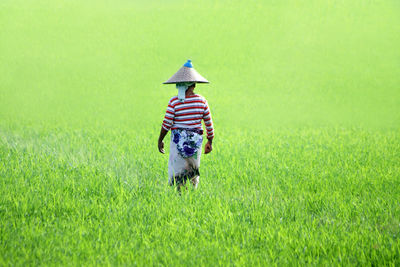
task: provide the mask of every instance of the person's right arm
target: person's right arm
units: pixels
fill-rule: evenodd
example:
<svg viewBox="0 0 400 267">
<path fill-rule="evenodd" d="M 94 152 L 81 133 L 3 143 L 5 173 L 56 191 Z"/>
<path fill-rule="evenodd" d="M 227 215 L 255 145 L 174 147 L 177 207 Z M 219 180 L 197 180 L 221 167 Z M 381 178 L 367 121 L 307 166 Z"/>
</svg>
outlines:
<svg viewBox="0 0 400 267">
<path fill-rule="evenodd" d="M 207 101 L 206 100 L 204 110 L 203 119 L 206 127 L 207 137 L 208 141 L 205 146 L 205 154 L 207 154 L 211 152 L 212 150 L 212 143 L 214 136 L 214 131 L 212 119 L 211 114 Z"/>
</svg>

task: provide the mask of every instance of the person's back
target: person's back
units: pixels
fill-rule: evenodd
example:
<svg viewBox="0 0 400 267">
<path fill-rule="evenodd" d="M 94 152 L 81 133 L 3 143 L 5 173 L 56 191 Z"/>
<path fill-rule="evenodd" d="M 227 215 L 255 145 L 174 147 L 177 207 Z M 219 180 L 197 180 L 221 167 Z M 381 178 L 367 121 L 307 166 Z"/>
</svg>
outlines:
<svg viewBox="0 0 400 267">
<path fill-rule="evenodd" d="M 184 102 L 179 101 L 177 96 L 172 97 L 169 102 L 164 120 L 162 125 L 164 129 L 168 130 L 170 129 L 174 130 L 180 128 L 184 129 L 187 128 L 193 128 L 201 130 L 203 129 L 201 123 L 203 119 L 206 126 L 207 134 L 207 138 L 212 138 L 214 134 L 210 110 L 207 103 L 206 99 L 202 96 L 198 94 L 187 95 Z"/>
</svg>

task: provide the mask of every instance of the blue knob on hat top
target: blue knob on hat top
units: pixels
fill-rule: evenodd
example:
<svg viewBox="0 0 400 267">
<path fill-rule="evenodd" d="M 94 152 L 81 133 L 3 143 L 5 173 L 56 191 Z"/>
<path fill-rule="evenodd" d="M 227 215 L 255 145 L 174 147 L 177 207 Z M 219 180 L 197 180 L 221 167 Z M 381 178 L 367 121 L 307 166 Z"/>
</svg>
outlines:
<svg viewBox="0 0 400 267">
<path fill-rule="evenodd" d="M 187 60 L 187 62 L 183 65 L 186 67 L 193 68 L 193 66 L 191 62 L 191 60 Z"/>
</svg>

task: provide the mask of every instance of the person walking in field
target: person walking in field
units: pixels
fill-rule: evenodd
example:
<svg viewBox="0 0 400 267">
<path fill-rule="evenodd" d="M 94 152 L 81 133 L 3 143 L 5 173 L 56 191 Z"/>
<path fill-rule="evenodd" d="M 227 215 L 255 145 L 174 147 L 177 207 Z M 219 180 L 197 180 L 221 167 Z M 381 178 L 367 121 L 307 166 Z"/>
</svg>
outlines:
<svg viewBox="0 0 400 267">
<path fill-rule="evenodd" d="M 189 180 L 195 189 L 199 182 L 199 173 L 201 150 L 203 138 L 202 119 L 206 127 L 207 137 L 208 140 L 205 146 L 205 154 L 212 152 L 212 141 L 214 137 L 214 130 L 210 110 L 206 99 L 202 96 L 194 92 L 197 83 L 209 83 L 206 79 L 199 74 L 193 67 L 190 59 L 170 78 L 163 84 L 175 84 L 178 91 L 178 95 L 171 98 L 169 101 L 165 116 L 162 125 L 158 142 L 158 148 L 160 153 L 165 153 L 163 140 L 169 130 L 171 130 L 170 153 L 168 167 L 169 183 L 172 187 L 176 183 L 178 190 Z"/>
</svg>

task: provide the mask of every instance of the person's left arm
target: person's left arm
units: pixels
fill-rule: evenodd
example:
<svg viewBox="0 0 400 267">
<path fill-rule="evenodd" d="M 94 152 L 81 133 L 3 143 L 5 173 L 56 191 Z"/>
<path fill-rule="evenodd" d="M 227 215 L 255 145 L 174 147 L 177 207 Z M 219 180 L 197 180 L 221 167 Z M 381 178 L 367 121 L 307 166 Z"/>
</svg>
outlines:
<svg viewBox="0 0 400 267">
<path fill-rule="evenodd" d="M 170 99 L 166 112 L 166 114 L 163 121 L 159 137 L 158 142 L 158 146 L 159 152 L 164 154 L 165 153 L 164 148 L 164 144 L 163 140 L 166 135 L 170 129 L 173 124 L 175 111 L 174 107 Z"/>
<path fill-rule="evenodd" d="M 158 148 L 160 153 L 165 154 L 164 145 L 164 144 L 163 140 L 166 135 L 169 132 L 162 127 L 161 128 L 160 135 L 158 141 Z"/>
</svg>

